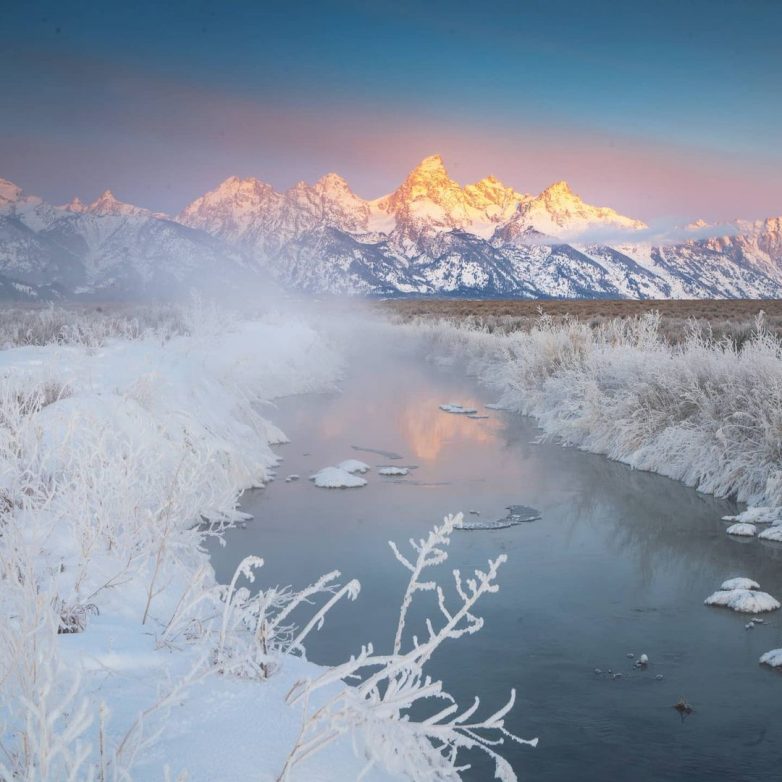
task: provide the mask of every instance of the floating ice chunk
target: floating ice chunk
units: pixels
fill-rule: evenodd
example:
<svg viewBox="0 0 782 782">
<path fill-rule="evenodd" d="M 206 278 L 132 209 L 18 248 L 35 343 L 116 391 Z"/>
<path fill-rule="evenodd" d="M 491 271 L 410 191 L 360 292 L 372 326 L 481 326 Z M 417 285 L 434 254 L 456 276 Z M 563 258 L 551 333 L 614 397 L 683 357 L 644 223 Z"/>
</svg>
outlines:
<svg viewBox="0 0 782 782">
<path fill-rule="evenodd" d="M 722 516 L 723 520 L 757 524 L 775 524 L 782 523 L 782 508 L 778 507 L 771 507 L 760 506 L 756 507 L 751 507 L 739 514 L 734 516 Z"/>
<path fill-rule="evenodd" d="M 757 530 L 754 524 L 748 523 L 735 523 L 727 528 L 726 532 L 731 535 L 751 537 L 755 535 Z"/>
<path fill-rule="evenodd" d="M 759 533 L 758 538 L 760 539 L 778 542 L 782 542 L 782 525 L 776 525 L 768 528 Z"/>
<path fill-rule="evenodd" d="M 528 506 L 520 505 L 512 505 L 505 508 L 508 512 L 505 517 L 494 521 L 479 519 L 464 520 L 457 528 L 467 530 L 493 530 L 506 528 L 527 522 L 535 521 L 540 519 L 541 515 L 539 511 Z"/>
<path fill-rule="evenodd" d="M 714 593 L 705 600 L 706 605 L 726 607 L 738 612 L 751 613 L 758 613 L 780 609 L 780 604 L 777 600 L 767 593 L 756 590 L 746 589 L 734 589 L 732 590 L 720 590 Z"/>
<path fill-rule="evenodd" d="M 322 469 L 310 477 L 317 487 L 324 488 L 348 488 L 361 487 L 366 485 L 367 481 L 338 467 L 329 466 Z"/>
<path fill-rule="evenodd" d="M 760 585 L 756 582 L 748 578 L 742 577 L 736 577 L 727 580 L 721 585 L 720 590 L 733 590 L 737 589 L 756 590 L 760 588 Z"/>
<path fill-rule="evenodd" d="M 466 417 L 473 420 L 482 420 L 489 419 L 489 416 L 470 413 L 468 413 Z"/>
<path fill-rule="evenodd" d="M 473 415 L 477 414 L 478 412 L 477 408 L 465 407 L 458 403 L 452 402 L 439 405 L 439 409 L 445 412 L 454 414 Z"/>
<path fill-rule="evenodd" d="M 782 648 L 778 648 L 770 651 L 762 655 L 759 661 L 761 664 L 765 664 L 774 667 L 782 667 Z"/>
<path fill-rule="evenodd" d="M 291 474 L 286 477 L 285 481 L 288 482 L 292 482 L 296 481 L 300 479 L 300 476 L 297 474 Z"/>
<path fill-rule="evenodd" d="M 401 476 L 408 475 L 410 469 L 406 467 L 400 467 L 388 466 L 382 468 L 378 470 L 378 474 L 385 476 Z"/>
<path fill-rule="evenodd" d="M 349 459 L 342 462 L 338 466 L 338 468 L 344 470 L 349 473 L 365 473 L 370 470 L 370 466 L 360 460 L 354 459 Z"/>
<path fill-rule="evenodd" d="M 485 408 L 493 410 L 506 410 L 506 407 L 500 403 L 488 403 L 484 404 Z"/>
<path fill-rule="evenodd" d="M 643 653 L 642 653 L 638 659 L 638 663 L 643 666 L 648 665 L 649 661 L 647 654 Z"/>
</svg>

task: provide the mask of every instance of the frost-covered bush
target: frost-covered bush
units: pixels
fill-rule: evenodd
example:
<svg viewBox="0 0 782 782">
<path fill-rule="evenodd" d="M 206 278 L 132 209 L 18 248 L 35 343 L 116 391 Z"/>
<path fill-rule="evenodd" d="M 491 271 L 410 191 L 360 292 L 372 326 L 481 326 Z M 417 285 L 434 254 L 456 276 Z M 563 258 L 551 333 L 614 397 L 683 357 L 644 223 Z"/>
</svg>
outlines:
<svg viewBox="0 0 782 782">
<path fill-rule="evenodd" d="M 133 779 L 130 769 L 157 733 L 148 726 L 154 715 L 178 701 L 187 687 L 215 673 L 215 606 L 237 608 L 237 600 L 218 585 L 201 543 L 242 516 L 235 510 L 240 491 L 265 483 L 277 460 L 268 445 L 285 437 L 259 413 L 259 406 L 276 394 L 331 386 L 341 366 L 335 351 L 307 324 L 272 317 L 263 322 L 240 323 L 202 309 L 185 336 L 146 328 L 121 335 L 117 329 L 95 330 L 90 316 L 84 321 L 70 313 L 72 333 L 90 334 L 89 340 L 63 337 L 56 310 L 34 316 L 41 329 L 22 347 L 0 352 L 0 640 L 0 779 L 48 780 Z M 63 658 L 63 638 L 85 637 L 88 650 L 94 625 L 105 622 L 122 636 L 148 638 L 160 649 L 163 677 L 159 690 L 136 716 L 112 717 L 97 694 L 88 695 L 82 680 L 84 659 Z M 223 626 L 221 654 L 237 646 L 235 623 Z M 133 650 L 109 652 L 124 665 L 133 665 Z M 187 650 L 182 662 L 170 668 L 166 652 Z M 287 595 L 283 589 L 275 604 L 284 607 Z"/>
</svg>

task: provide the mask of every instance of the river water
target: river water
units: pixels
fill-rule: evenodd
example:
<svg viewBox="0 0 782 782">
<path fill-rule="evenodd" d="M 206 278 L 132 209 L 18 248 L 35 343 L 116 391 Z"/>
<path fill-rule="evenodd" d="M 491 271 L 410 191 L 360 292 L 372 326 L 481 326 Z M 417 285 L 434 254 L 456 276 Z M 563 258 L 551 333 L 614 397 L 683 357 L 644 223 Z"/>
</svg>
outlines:
<svg viewBox="0 0 782 782">
<path fill-rule="evenodd" d="M 782 645 L 782 615 L 766 614 L 765 624 L 745 631 L 748 617 L 702 603 L 728 576 L 749 576 L 777 598 L 782 594 L 782 547 L 727 537 L 721 516 L 737 511 L 733 504 L 702 495 L 675 482 L 552 443 L 538 444 L 539 431 L 531 419 L 482 407 L 492 396 L 457 370 L 437 368 L 403 352 L 393 357 L 367 355 L 352 365 L 339 393 L 288 397 L 265 412 L 292 440 L 277 450 L 283 459 L 276 481 L 244 496 L 242 506 L 255 520 L 227 535 L 227 545 L 211 551 L 218 578 L 227 582 L 241 558 L 255 552 L 266 559 L 257 583 L 305 585 L 335 567 L 363 584 L 358 602 L 339 605 L 307 645 L 309 659 L 323 664 L 339 663 L 370 640 L 378 651 L 390 650 L 407 575 L 388 549 L 388 539 L 404 547 L 411 536 L 420 537 L 447 512 L 464 511 L 467 519 L 503 518 L 506 506 L 521 503 L 541 510 L 541 520 L 494 531 L 455 532 L 447 566 L 470 572 L 501 552 L 509 557 L 499 576 L 500 591 L 478 603 L 477 613 L 486 619 L 482 632 L 446 644 L 428 667 L 465 706 L 479 693 L 485 713 L 502 704 L 513 687 L 518 699 L 506 727 L 524 738 L 540 737 L 538 749 L 508 743 L 502 751 L 521 778 L 531 780 L 771 780 L 782 774 L 782 676 L 757 664 L 762 652 Z M 318 489 L 306 478 L 318 469 L 350 458 L 359 458 L 373 466 L 363 489 Z M 490 418 L 475 420 L 439 411 L 438 404 L 453 401 L 476 407 Z M 382 478 L 375 469 L 388 464 L 415 466 L 404 479 Z M 493 779 L 492 767 L 478 758 L 467 779 Z M 684 696 L 695 711 L 684 720 L 672 706 Z M 412 615 L 413 627 L 432 606 L 424 599 Z M 634 669 L 632 661 L 644 652 L 651 660 L 646 669 Z M 399 460 L 352 446 L 397 453 Z M 300 481 L 284 482 L 288 474 L 300 474 Z M 447 568 L 438 577 L 449 588 Z"/>
</svg>

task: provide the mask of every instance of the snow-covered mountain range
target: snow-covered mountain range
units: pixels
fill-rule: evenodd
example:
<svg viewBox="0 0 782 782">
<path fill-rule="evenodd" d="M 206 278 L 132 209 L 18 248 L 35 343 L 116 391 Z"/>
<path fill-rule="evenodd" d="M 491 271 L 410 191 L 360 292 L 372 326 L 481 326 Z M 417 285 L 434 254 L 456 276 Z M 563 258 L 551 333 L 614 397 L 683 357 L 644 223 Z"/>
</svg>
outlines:
<svg viewBox="0 0 782 782">
<path fill-rule="evenodd" d="M 108 190 L 89 206 L 77 199 L 59 208 L 24 194 L 12 183 L 0 179 L 0 296 L 131 296 L 139 293 L 161 295 L 204 285 L 262 282 L 270 277 L 291 289 L 324 294 L 677 298 L 782 296 L 782 218 L 736 222 L 715 227 L 700 220 L 662 237 L 641 221 L 586 203 L 562 180 L 536 196 L 516 191 L 492 176 L 464 187 L 450 178 L 439 155 L 423 159 L 394 192 L 374 200 L 361 199 L 338 174 L 328 174 L 312 185 L 301 182 L 283 193 L 258 179 L 231 177 L 172 217 L 120 202 Z"/>
</svg>

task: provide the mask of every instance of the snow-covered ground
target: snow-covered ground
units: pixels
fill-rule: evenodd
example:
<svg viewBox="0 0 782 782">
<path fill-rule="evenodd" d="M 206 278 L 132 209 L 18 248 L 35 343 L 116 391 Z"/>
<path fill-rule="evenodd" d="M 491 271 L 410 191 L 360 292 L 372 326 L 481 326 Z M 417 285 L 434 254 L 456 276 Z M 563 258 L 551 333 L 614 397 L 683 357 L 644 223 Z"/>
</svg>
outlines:
<svg viewBox="0 0 782 782">
<path fill-rule="evenodd" d="M 431 635 L 414 644 L 405 634 L 405 617 L 423 568 L 445 561 L 447 541 L 460 518 L 449 518 L 409 553 L 393 552 L 411 575 L 393 650 L 379 654 L 356 638 L 356 657 L 331 670 L 306 662 L 306 637 L 322 627 L 332 604 L 357 598 L 360 585 L 332 571 L 307 588 L 251 588 L 263 558 L 247 556 L 229 585 L 218 585 L 201 542 L 244 517 L 236 509 L 240 492 L 271 480 L 278 461 L 270 447 L 286 438 L 266 417 L 273 397 L 334 387 L 343 359 L 322 329 L 284 315 L 236 322 L 204 311 L 194 313 L 183 329 L 141 329 L 124 338 L 77 329 L 76 338 L 0 351 L 0 602 L 5 619 L 0 628 L 0 778 L 45 782 L 68 780 L 348 780 L 365 771 L 364 779 L 459 780 L 457 748 L 479 746 L 497 761 L 497 779 L 515 780 L 512 769 L 474 731 L 502 739 L 504 710 L 479 718 L 458 710 L 440 684 L 425 677 L 422 668 L 439 644 L 479 628 L 474 602 L 493 591 L 502 556 L 458 588 L 450 608 L 429 625 Z M 425 723 L 403 718 L 410 707 L 427 699 L 433 706 Z M 288 618 L 306 607 L 312 617 L 297 627 Z M 353 480 L 363 464 L 343 464 Z"/>
</svg>

